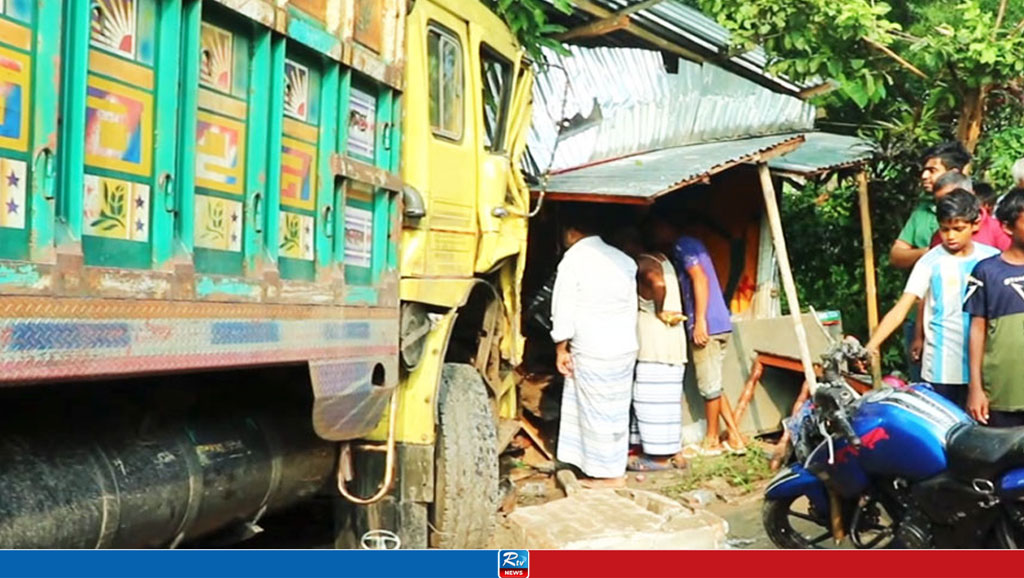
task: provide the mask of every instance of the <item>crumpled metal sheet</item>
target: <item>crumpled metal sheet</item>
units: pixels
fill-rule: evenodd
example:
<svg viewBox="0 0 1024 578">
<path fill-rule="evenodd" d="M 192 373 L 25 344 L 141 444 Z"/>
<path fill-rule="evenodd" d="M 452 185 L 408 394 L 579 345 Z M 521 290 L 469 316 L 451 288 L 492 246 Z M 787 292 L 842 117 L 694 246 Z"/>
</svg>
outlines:
<svg viewBox="0 0 1024 578">
<path fill-rule="evenodd" d="M 812 130 L 816 108 L 798 98 L 774 92 L 713 65 L 703 65 L 679 59 L 677 73 L 667 73 L 661 52 L 629 48 L 588 48 L 572 46 L 570 56 L 564 57 L 549 52 L 550 67 L 538 74 L 534 92 L 534 114 L 528 144 L 528 158 L 524 168 L 528 174 L 539 176 L 549 168 L 554 172 L 648 151 L 693 144 Z M 574 123 L 559 134 L 560 119 L 573 119 Z"/>
<path fill-rule="evenodd" d="M 635 10 L 630 15 L 631 25 L 640 28 L 661 38 L 716 62 L 746 78 L 752 79 L 774 90 L 795 94 L 805 88 L 818 84 L 818 79 L 800 83 L 767 72 L 768 56 L 761 47 L 732 54 L 732 34 L 712 17 L 687 4 L 685 0 L 663 0 L 637 10 L 635 6 L 648 0 L 590 0 L 590 3 L 611 13 L 619 13 L 628 8 Z M 628 46 L 635 45 L 636 40 L 623 30 L 603 35 L 598 41 L 602 46 Z M 557 15 L 572 27 L 594 22 L 597 18 L 581 8 L 575 7 L 569 16 Z M 548 4 L 553 4 L 553 0 L 545 0 Z"/>
</svg>

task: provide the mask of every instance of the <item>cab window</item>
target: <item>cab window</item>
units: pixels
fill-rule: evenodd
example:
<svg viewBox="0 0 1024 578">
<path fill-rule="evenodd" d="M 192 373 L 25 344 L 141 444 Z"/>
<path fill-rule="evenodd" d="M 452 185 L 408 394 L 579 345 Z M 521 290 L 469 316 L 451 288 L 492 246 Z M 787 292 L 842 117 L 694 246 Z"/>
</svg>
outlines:
<svg viewBox="0 0 1024 578">
<path fill-rule="evenodd" d="M 464 76 L 461 46 L 457 37 L 448 31 L 432 25 L 428 30 L 429 109 L 431 125 L 434 135 L 453 140 L 461 139 L 463 130 Z"/>
<path fill-rule="evenodd" d="M 511 63 L 501 57 L 494 50 L 482 45 L 480 54 L 482 89 L 481 101 L 483 109 L 484 133 L 483 137 L 485 149 L 492 152 L 501 152 L 503 148 L 508 102 L 510 95 L 511 78 L 512 68 Z"/>
</svg>

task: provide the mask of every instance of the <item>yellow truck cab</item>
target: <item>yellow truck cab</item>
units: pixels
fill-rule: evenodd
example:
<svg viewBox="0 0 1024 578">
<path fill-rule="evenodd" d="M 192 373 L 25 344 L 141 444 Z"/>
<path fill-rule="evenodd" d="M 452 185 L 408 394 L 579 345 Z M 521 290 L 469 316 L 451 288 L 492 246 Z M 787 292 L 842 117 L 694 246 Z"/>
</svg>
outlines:
<svg viewBox="0 0 1024 578">
<path fill-rule="evenodd" d="M 531 115 L 532 71 L 504 22 L 476 0 L 418 0 L 407 21 L 402 167 L 405 205 L 400 256 L 403 374 L 393 435 L 399 458 L 395 492 L 375 507 L 378 527 L 398 530 L 406 543 L 444 547 L 486 547 L 495 525 L 498 494 L 498 452 L 506 442 L 500 420 L 516 417 L 517 401 L 511 370 L 519 361 L 522 342 L 519 331 L 520 283 L 525 261 L 529 193 L 519 169 Z M 387 440 L 387 430 L 383 419 L 374 439 Z"/>
<path fill-rule="evenodd" d="M 476 0 L 7 0 L 0 7 L 0 396 L 0 547 L 171 547 L 212 536 L 246 538 L 265 516 L 325 491 L 338 502 L 341 528 L 395 530 L 407 546 L 485 546 L 495 518 L 499 417 L 514 415 L 516 401 L 509 372 L 518 357 L 518 290 L 524 256 L 528 194 L 517 168 L 524 149 L 532 81 L 528 67 L 505 24 Z"/>
</svg>

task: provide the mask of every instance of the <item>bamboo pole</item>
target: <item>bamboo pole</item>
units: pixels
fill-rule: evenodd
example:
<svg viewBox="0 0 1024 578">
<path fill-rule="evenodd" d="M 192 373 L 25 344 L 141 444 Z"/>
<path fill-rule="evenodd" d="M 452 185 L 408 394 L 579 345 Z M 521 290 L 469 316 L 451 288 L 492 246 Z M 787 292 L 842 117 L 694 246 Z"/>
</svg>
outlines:
<svg viewBox="0 0 1024 578">
<path fill-rule="evenodd" d="M 873 233 L 870 213 L 869 188 L 866 170 L 862 169 L 857 175 L 860 217 L 862 230 L 864 267 L 869 333 L 874 334 L 879 322 L 874 249 L 873 244 Z M 874 386 L 879 388 L 881 384 L 881 372 L 880 359 L 876 356 L 872 356 L 872 375 Z"/>
<path fill-rule="evenodd" d="M 776 253 L 778 257 L 778 263 L 784 288 L 789 306 L 804 372 L 811 393 L 812 395 L 818 386 L 810 353 L 806 331 L 802 323 L 799 302 L 783 233 L 783 229 L 774 186 L 768 165 L 764 162 L 759 162 L 758 170 L 766 211 Z"/>
</svg>

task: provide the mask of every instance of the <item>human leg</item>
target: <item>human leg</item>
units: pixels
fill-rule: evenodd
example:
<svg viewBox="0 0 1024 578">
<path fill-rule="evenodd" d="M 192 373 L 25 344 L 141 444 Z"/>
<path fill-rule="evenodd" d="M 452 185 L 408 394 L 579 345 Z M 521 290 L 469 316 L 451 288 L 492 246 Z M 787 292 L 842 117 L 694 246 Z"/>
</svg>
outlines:
<svg viewBox="0 0 1024 578">
<path fill-rule="evenodd" d="M 914 319 L 909 318 L 903 323 L 904 342 L 906 354 L 908 383 L 917 383 L 921 381 L 921 365 L 920 361 L 915 361 L 910 354 L 912 344 L 915 337 L 915 323 Z"/>
<path fill-rule="evenodd" d="M 633 405 L 644 455 L 653 456 L 662 456 L 667 459 L 680 451 L 682 386 L 685 366 L 641 361 L 637 363 L 636 380 L 633 391 Z"/>
<path fill-rule="evenodd" d="M 955 404 L 963 410 L 966 406 L 968 388 L 966 384 L 950 384 L 932 383 L 931 386 L 934 391 Z"/>
<path fill-rule="evenodd" d="M 574 370 L 572 377 L 566 378 L 558 445 L 558 459 L 576 466 L 587 476 L 593 478 L 621 478 L 625 472 L 628 454 L 629 419 L 635 360 L 633 356 L 611 359 L 595 358 L 577 354 L 573 356 Z"/>
<path fill-rule="evenodd" d="M 1024 411 L 1008 411 L 990 410 L 988 422 L 988 427 L 1002 428 L 1017 427 L 1024 426 Z"/>
<path fill-rule="evenodd" d="M 730 448 L 743 450 L 743 444 L 730 404 L 723 394 L 723 366 L 728 344 L 728 335 L 713 335 L 704 348 L 694 348 L 694 362 L 697 372 L 697 381 L 700 392 L 705 401 L 707 424 L 705 447 L 717 450 L 723 448 L 720 442 L 719 417 L 724 421 Z"/>
<path fill-rule="evenodd" d="M 727 397 L 724 394 L 720 397 L 721 401 L 721 416 L 726 428 L 728 447 L 730 451 L 741 453 L 745 451 L 745 444 L 741 435 L 729 402 Z"/>
</svg>

